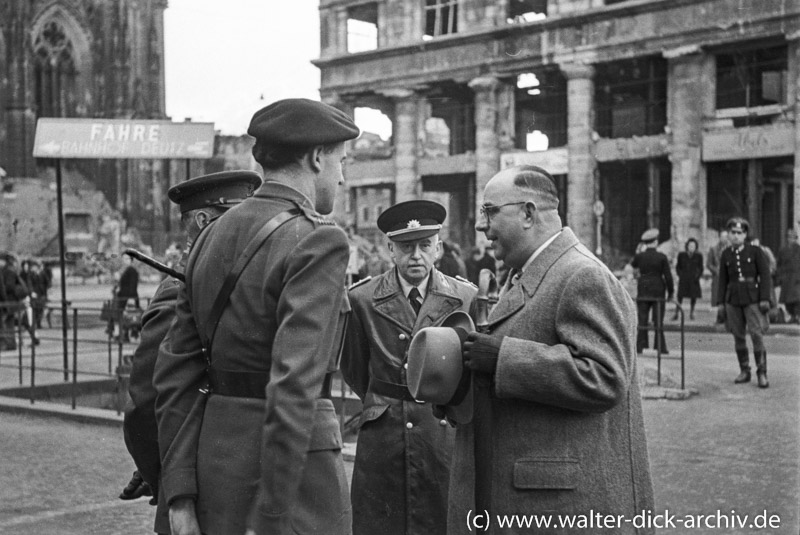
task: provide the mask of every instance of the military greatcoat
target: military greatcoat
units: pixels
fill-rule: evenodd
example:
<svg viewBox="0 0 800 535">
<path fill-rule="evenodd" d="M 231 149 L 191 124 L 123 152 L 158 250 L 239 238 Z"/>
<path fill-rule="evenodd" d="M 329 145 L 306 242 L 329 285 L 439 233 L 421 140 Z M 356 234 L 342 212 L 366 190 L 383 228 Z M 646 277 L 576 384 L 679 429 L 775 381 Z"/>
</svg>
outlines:
<svg viewBox="0 0 800 535">
<path fill-rule="evenodd" d="M 449 470 L 455 431 L 446 422 L 433 417 L 431 405 L 379 394 L 385 391 L 385 384 L 406 385 L 407 352 L 412 336 L 422 328 L 439 325 L 447 315 L 456 310 L 467 311 L 477 290 L 473 285 L 444 275 L 433 268 L 427 294 L 417 318 L 405 296 L 394 269 L 351 289 L 349 295 L 352 309 L 342 361 L 342 374 L 363 402 L 363 406 L 352 485 L 353 523 L 354 535 L 424 535 L 445 533 Z"/>
<path fill-rule="evenodd" d="M 155 414 L 156 391 L 152 384 L 153 372 L 160 346 L 175 316 L 175 306 L 179 290 L 184 285 L 178 280 L 168 276 L 161 282 L 142 317 L 142 326 L 140 340 L 133 356 L 129 390 L 131 401 L 125 409 L 123 430 L 126 445 L 142 477 L 157 491 L 161 467 L 158 446 L 158 432 Z M 170 530 L 167 512 L 166 503 L 161 497 L 156 513 L 154 532 L 168 534 Z"/>
<path fill-rule="evenodd" d="M 178 296 L 176 319 L 160 349 L 153 380 L 158 393 L 156 405 L 162 463 L 162 487 L 168 502 L 180 497 L 194 497 L 200 528 L 205 535 L 243 534 L 248 527 L 259 534 L 349 534 L 351 521 L 348 486 L 341 454 L 341 435 L 331 399 L 321 398 L 324 375 L 335 367 L 337 330 L 346 305 L 344 281 L 349 251 L 345 232 L 316 214 L 310 201 L 297 190 L 277 182 L 267 182 L 254 194 L 206 228 L 195 242 L 186 267 L 187 284 Z M 200 341 L 209 339 L 207 320 L 223 280 L 252 237 L 271 218 L 291 208 L 300 208 L 302 215 L 285 223 L 260 247 L 240 277 L 221 316 L 210 351 L 206 354 Z M 268 382 L 261 397 L 234 395 L 235 380 L 225 394 L 217 384 L 208 395 L 207 356 L 214 370 L 230 378 L 264 376 Z"/>
</svg>

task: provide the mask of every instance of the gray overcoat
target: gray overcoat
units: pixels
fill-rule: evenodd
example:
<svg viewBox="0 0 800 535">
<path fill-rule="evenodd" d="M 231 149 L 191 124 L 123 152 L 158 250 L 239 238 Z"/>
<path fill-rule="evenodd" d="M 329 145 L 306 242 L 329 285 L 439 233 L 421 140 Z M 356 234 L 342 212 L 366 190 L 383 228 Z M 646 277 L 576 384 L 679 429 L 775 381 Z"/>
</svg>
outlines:
<svg viewBox="0 0 800 535">
<path fill-rule="evenodd" d="M 570 229 L 566 228 L 531 264 L 517 284 L 503 294 L 489 317 L 491 335 L 505 336 L 500 349 L 496 374 L 490 383 L 486 374 L 475 374 L 475 419 L 470 424 L 458 426 L 451 478 L 447 534 L 468 534 L 467 517 L 469 510 L 485 510 L 494 518 L 488 533 L 531 533 L 530 529 L 500 529 L 495 520 L 498 514 L 564 513 L 625 515 L 628 519 L 654 506 L 635 357 L 636 313 L 633 301 L 613 274 L 580 243 Z M 613 533 L 637 533 L 629 523 Z"/>
</svg>

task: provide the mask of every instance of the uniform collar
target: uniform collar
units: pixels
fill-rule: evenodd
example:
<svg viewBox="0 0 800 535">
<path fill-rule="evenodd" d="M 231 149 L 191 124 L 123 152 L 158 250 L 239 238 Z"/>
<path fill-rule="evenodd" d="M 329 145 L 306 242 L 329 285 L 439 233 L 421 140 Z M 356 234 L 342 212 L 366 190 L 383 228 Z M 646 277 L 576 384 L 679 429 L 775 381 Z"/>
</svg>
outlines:
<svg viewBox="0 0 800 535">
<path fill-rule="evenodd" d="M 254 197 L 263 198 L 282 198 L 293 202 L 304 208 L 316 211 L 314 205 L 308 197 L 298 190 L 286 184 L 275 181 L 267 181 L 255 192 Z"/>
<path fill-rule="evenodd" d="M 430 281 L 432 270 L 426 276 L 419 285 L 415 286 L 411 284 L 402 277 L 397 270 L 395 266 L 395 273 L 400 286 L 403 293 L 407 299 L 408 295 L 412 288 L 416 287 L 420 294 L 422 302 L 424 300 L 427 293 L 429 281 Z"/>
</svg>

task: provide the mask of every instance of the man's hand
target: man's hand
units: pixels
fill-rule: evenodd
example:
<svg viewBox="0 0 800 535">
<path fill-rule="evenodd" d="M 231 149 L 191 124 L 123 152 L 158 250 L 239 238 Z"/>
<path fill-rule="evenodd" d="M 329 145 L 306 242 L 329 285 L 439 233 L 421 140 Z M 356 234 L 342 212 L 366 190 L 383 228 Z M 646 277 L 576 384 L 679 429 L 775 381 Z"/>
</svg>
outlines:
<svg viewBox="0 0 800 535">
<path fill-rule="evenodd" d="M 144 496 L 151 496 L 154 494 L 148 483 L 144 481 L 142 477 L 138 471 L 135 471 L 131 479 L 118 497 L 123 500 L 132 500 Z"/>
<path fill-rule="evenodd" d="M 726 310 L 724 304 L 720 304 L 717 311 L 717 320 L 716 320 L 718 324 L 722 324 L 726 322 L 727 316 Z"/>
<path fill-rule="evenodd" d="M 195 501 L 190 498 L 178 498 L 169 506 L 169 516 L 171 535 L 202 535 L 198 523 L 195 510 Z"/>
<path fill-rule="evenodd" d="M 462 346 L 463 362 L 465 367 L 474 371 L 485 373 L 494 374 L 496 369 L 498 356 L 503 337 L 498 337 L 479 333 L 474 331 L 469 333 Z"/>
<path fill-rule="evenodd" d="M 759 302 L 759 307 L 760 311 L 764 313 L 768 313 L 770 311 L 771 307 L 770 302 L 767 300 L 763 300 Z"/>
</svg>

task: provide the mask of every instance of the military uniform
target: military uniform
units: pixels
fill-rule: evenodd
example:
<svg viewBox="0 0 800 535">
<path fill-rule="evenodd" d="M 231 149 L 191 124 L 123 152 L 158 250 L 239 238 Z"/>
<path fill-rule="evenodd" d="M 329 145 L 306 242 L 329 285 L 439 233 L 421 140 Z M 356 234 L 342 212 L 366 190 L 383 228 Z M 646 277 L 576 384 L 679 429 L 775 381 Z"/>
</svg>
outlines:
<svg viewBox="0 0 800 535">
<path fill-rule="evenodd" d="M 651 310 L 653 315 L 653 322 L 656 326 L 656 334 L 660 336 L 662 353 L 668 353 L 663 332 L 663 323 L 665 311 L 665 293 L 668 299 L 672 299 L 674 290 L 674 283 L 667 257 L 653 248 L 649 248 L 635 256 L 631 264 L 635 268 L 640 272 L 637 285 L 637 309 L 639 329 L 637 335 L 637 353 L 648 347 L 648 335 L 647 328 Z M 660 322 L 656 321 L 656 306 L 659 306 Z M 654 348 L 656 345 L 656 339 L 654 334 Z"/>
<path fill-rule="evenodd" d="M 324 375 L 335 368 L 335 341 L 341 313 L 347 310 L 344 283 L 349 250 L 345 232 L 315 212 L 309 200 L 298 191 L 279 182 L 267 182 L 253 197 L 245 200 L 198 237 L 187 264 L 187 284 L 178 296 L 177 318 L 161 348 L 153 380 L 159 395 L 156 402 L 162 463 L 162 489 L 168 502 L 184 497 L 196 498 L 197 521 L 205 535 L 243 534 L 247 527 L 263 534 L 306 533 L 348 534 L 351 521 L 346 479 L 341 454 L 341 435 L 331 399 L 321 398 Z M 209 337 L 206 323 L 224 278 L 251 238 L 275 215 L 297 207 L 303 214 L 280 226 L 257 251 L 241 275 L 220 318 L 212 346 L 205 352 L 201 340 Z M 217 379 L 209 385 L 208 367 Z"/>
<path fill-rule="evenodd" d="M 450 459 L 453 447 L 454 431 L 446 421 L 433 417 L 431 404 L 414 402 L 406 386 L 406 364 L 408 347 L 414 334 L 422 328 L 439 325 L 446 316 L 456 310 L 467 311 L 477 290 L 473 285 L 444 275 L 432 268 L 427 294 L 418 315 L 414 313 L 400 286 L 397 272 L 394 268 L 379 276 L 352 288 L 349 293 L 352 309 L 342 361 L 342 374 L 363 402 L 363 406 L 352 485 L 352 499 L 355 535 L 432 534 L 445 533 Z"/>
<path fill-rule="evenodd" d="M 725 305 L 726 329 L 734 335 L 735 349 L 742 372 L 746 372 L 749 381 L 749 358 L 745 333 L 750 332 L 757 366 L 766 370 L 766 355 L 762 337 L 768 329 L 768 315 L 759 309 L 759 302 L 770 301 L 772 293 L 768 260 L 759 247 L 746 244 L 740 247 L 730 246 L 723 251 L 720 260 L 718 303 Z"/>
</svg>

